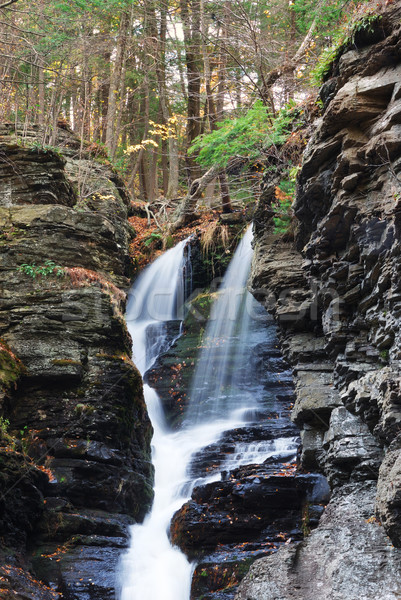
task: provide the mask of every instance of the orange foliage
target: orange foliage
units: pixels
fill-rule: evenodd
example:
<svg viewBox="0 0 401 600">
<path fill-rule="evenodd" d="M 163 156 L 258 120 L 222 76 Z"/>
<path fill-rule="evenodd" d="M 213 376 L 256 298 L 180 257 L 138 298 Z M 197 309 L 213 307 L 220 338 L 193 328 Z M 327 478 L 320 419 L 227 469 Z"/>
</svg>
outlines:
<svg viewBox="0 0 401 600">
<path fill-rule="evenodd" d="M 12 565 L 5 565 L 0 568 L 0 582 L 7 586 L 10 578 L 15 578 L 20 585 L 24 582 L 34 586 L 38 592 L 40 587 L 42 591 L 46 590 L 48 596 L 52 597 L 56 600 L 62 598 L 61 594 L 55 591 L 46 585 L 41 581 L 37 580 L 28 572 L 19 567 L 16 567 Z M 18 593 L 9 587 L 0 588 L 0 592 L 4 590 L 11 593 L 17 597 Z M 11 586 L 13 587 L 12 579 L 11 580 Z M 28 597 L 32 597 L 30 593 Z M 24 597 L 27 597 L 24 593 Z"/>
<path fill-rule="evenodd" d="M 147 248 L 144 243 L 147 238 L 153 233 L 156 233 L 158 229 L 155 225 L 148 226 L 147 219 L 137 216 L 129 217 L 129 221 L 136 233 L 134 240 L 130 243 L 130 255 L 138 270 L 140 270 L 150 262 L 151 258 L 150 252 L 151 248 Z"/>
<path fill-rule="evenodd" d="M 275 188 L 275 195 L 276 201 L 277 199 L 279 203 L 282 203 L 288 200 L 291 196 L 282 191 L 277 185 Z"/>
<path fill-rule="evenodd" d="M 116 299 L 119 304 L 125 301 L 125 293 L 123 292 L 112 283 L 108 281 L 101 275 L 97 272 L 80 267 L 66 267 L 65 271 L 70 277 L 73 287 L 86 287 L 89 285 L 97 285 L 104 291 L 108 292 Z"/>
<path fill-rule="evenodd" d="M 275 476 L 290 477 L 294 475 L 296 473 L 297 467 L 296 463 L 285 463 L 284 462 L 283 467 L 280 471 L 276 471 L 273 473 Z"/>
<path fill-rule="evenodd" d="M 48 476 L 50 482 L 56 481 L 56 479 L 51 470 L 42 465 L 36 465 L 37 468 L 43 472 Z"/>
</svg>

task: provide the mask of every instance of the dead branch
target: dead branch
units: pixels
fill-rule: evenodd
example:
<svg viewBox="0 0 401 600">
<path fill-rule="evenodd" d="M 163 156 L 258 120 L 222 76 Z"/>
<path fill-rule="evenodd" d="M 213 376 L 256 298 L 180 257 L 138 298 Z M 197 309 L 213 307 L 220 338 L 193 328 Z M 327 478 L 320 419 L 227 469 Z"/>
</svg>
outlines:
<svg viewBox="0 0 401 600">
<path fill-rule="evenodd" d="M 169 233 L 172 233 L 189 222 L 194 219 L 195 210 L 197 201 L 199 199 L 209 183 L 218 176 L 222 169 L 217 166 L 212 166 L 204 175 L 192 183 L 188 193 L 184 198 L 176 212 L 175 219 L 169 227 Z"/>
<path fill-rule="evenodd" d="M 9 0 L 6 2 L 1 5 L 0 4 L 0 9 L 3 9 L 15 3 L 16 2 L 18 1 L 16 0 Z"/>
</svg>

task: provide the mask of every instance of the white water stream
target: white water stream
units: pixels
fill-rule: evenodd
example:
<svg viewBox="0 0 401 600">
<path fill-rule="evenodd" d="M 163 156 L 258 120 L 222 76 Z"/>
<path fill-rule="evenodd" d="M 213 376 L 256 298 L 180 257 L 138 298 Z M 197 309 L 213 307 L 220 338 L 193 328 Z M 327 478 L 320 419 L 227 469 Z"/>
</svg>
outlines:
<svg viewBox="0 0 401 600">
<path fill-rule="evenodd" d="M 202 480 L 190 480 L 188 470 L 193 455 L 219 439 L 223 432 L 244 425 L 249 408 L 258 410 L 257 401 L 240 388 L 246 362 L 247 340 L 252 299 L 245 287 L 249 273 L 252 254 L 251 243 L 252 236 L 250 229 L 240 243 L 221 286 L 222 291 L 214 305 L 212 317 L 206 330 L 204 348 L 199 359 L 194 379 L 190 405 L 184 426 L 181 430 L 173 432 L 167 426 L 159 397 L 155 391 L 145 384 L 144 389 L 146 403 L 154 431 L 152 442 L 152 459 L 155 469 L 154 503 L 143 524 L 132 526 L 130 549 L 121 559 L 119 600 L 188 600 L 190 596 L 191 577 L 194 567 L 179 549 L 171 546 L 168 536 L 169 525 L 173 515 L 189 498 L 195 485 L 221 478 L 219 473 Z M 185 248 L 186 240 L 164 254 L 145 270 L 135 283 L 131 291 L 127 311 L 127 324 L 133 340 L 134 360 L 142 375 L 152 366 L 159 354 L 166 350 L 169 344 L 167 322 L 179 320 L 184 291 Z M 263 461 L 267 457 L 290 450 L 277 440 L 260 444 L 238 446 L 235 457 L 230 458 L 224 468 Z"/>
<path fill-rule="evenodd" d="M 256 404 L 246 392 L 238 387 L 243 377 L 242 368 L 249 358 L 247 354 L 249 350 L 247 342 L 249 331 L 253 305 L 257 303 L 246 289 L 252 258 L 252 229 L 248 228 L 237 249 L 229 265 L 212 307 L 202 344 L 202 350 L 199 357 L 192 384 L 188 417 L 190 423 L 212 422 L 216 419 L 228 419 L 237 410 L 255 408 Z"/>
</svg>

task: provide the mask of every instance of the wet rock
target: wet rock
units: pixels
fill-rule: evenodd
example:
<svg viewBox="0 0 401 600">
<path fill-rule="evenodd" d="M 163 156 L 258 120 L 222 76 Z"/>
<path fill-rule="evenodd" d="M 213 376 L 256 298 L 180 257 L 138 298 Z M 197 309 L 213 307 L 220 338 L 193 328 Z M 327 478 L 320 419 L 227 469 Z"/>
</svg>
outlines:
<svg viewBox="0 0 401 600">
<path fill-rule="evenodd" d="M 255 425 L 244 428 L 237 428 L 224 433 L 219 441 L 204 448 L 193 457 L 190 469 L 191 476 L 200 478 L 225 468 L 225 463 L 229 464 L 232 457 L 241 453 L 242 449 L 254 445 L 256 454 L 262 455 L 269 452 L 273 455 L 269 463 L 278 468 L 284 462 L 289 462 L 295 459 L 298 440 L 298 430 L 290 424 L 282 425 L 282 420 L 278 418 L 278 413 L 266 417 L 275 426 L 278 420 L 277 428 L 268 425 L 260 426 Z M 282 444 L 283 450 L 278 450 L 275 442 L 278 438 Z"/>
<path fill-rule="evenodd" d="M 75 550 L 69 552 L 60 559 L 59 570 L 59 587 L 65 599 L 70 600 L 115 600 L 116 576 L 118 569 L 119 554 L 126 543 L 121 546 L 114 544 L 108 548 L 105 540 L 99 540 L 99 546 L 87 545 L 78 546 Z"/>
<path fill-rule="evenodd" d="M 204 556 L 223 545 L 243 547 L 253 540 L 255 551 L 266 552 L 262 540 L 269 542 L 269 551 L 287 537 L 300 538 L 301 508 L 306 503 L 311 506 L 316 506 L 314 516 L 316 525 L 320 517 L 319 505 L 327 503 L 330 497 L 330 489 L 325 478 L 321 475 L 296 475 L 288 465 L 283 466 L 276 457 L 268 460 L 262 465 L 248 465 L 232 470 L 228 479 L 203 485 L 195 488 L 191 499 L 173 517 L 171 528 L 172 541 L 181 547 L 186 554 L 191 558 Z M 234 551 L 230 550 L 224 561 L 229 560 Z"/>
<path fill-rule="evenodd" d="M 145 374 L 145 381 L 155 389 L 160 397 L 166 414 L 167 421 L 175 428 L 181 423 L 188 405 L 189 395 L 189 389 L 197 356 L 200 337 L 199 328 L 185 325 L 181 335 L 167 351 L 160 355 L 152 368 Z M 174 326 L 175 338 L 180 333 Z"/>
<path fill-rule="evenodd" d="M 327 428 L 330 416 L 334 408 L 338 407 L 341 403 L 337 390 L 334 388 L 332 372 L 323 370 L 318 364 L 316 370 L 306 371 L 300 369 L 296 371 L 297 375 L 296 384 L 296 402 L 293 411 L 292 416 L 295 422 L 299 425 L 306 423 L 317 425 L 318 429 Z"/>
<path fill-rule="evenodd" d="M 324 438 L 324 446 L 327 452 L 325 470 L 330 483 L 334 486 L 349 480 L 376 480 L 382 458 L 382 451 L 374 437 L 370 432 L 366 424 L 357 417 L 348 412 L 343 406 L 333 410 L 330 421 L 330 426 Z"/>
<path fill-rule="evenodd" d="M 57 593 L 41 582 L 33 578 L 29 572 L 23 568 L 12 564 L 7 564 L 4 566 L 0 567 L 0 587 L 2 600 L 61 600 L 61 594 Z"/>
<path fill-rule="evenodd" d="M 47 475 L 36 467 L 37 466 L 21 453 L 14 451 L 10 446 L 0 447 L 0 533 L 3 543 L 20 551 L 24 549 L 28 537 L 33 531 L 43 513 L 45 507 L 43 495 L 46 489 L 48 481 Z"/>
<path fill-rule="evenodd" d="M 325 453 L 323 447 L 323 442 L 325 433 L 323 429 L 305 426 L 301 432 L 301 452 L 300 459 L 301 463 L 305 469 L 309 469 L 315 471 L 320 471 L 323 467 Z"/>
<path fill-rule="evenodd" d="M 243 544 L 241 548 L 237 547 L 231 548 L 229 552 L 223 552 L 224 559 L 217 554 L 202 562 L 196 567 L 193 577 L 191 589 L 191 600 L 195 600 L 199 598 L 214 600 L 228 600 L 234 597 L 238 585 L 248 571 L 250 566 L 256 559 L 273 552 L 273 549 L 264 549 L 260 548 L 252 550 L 252 544 Z"/>
<path fill-rule="evenodd" d="M 174 515 L 171 526 L 172 541 L 179 546 L 191 559 L 214 550 L 220 544 L 236 544 L 265 537 L 270 533 L 269 540 L 273 542 L 279 532 L 295 529 L 299 525 L 302 497 L 297 488 L 295 478 L 290 476 L 286 477 L 265 474 L 259 467 L 256 473 L 241 478 L 240 470 L 227 481 L 212 483 L 195 489 L 190 500 Z"/>
</svg>

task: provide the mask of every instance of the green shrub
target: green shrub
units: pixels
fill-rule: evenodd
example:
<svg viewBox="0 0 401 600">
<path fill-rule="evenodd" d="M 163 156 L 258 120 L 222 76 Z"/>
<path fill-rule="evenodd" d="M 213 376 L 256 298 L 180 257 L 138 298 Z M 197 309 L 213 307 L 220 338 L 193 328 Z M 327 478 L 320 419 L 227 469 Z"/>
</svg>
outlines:
<svg viewBox="0 0 401 600">
<path fill-rule="evenodd" d="M 300 124 L 301 109 L 296 106 L 295 102 L 291 102 L 274 117 L 259 99 L 244 115 L 234 119 L 230 118 L 218 124 L 218 129 L 210 133 L 198 136 L 189 150 L 190 154 L 198 153 L 196 159 L 203 167 L 218 166 L 225 168 L 233 157 L 246 159 L 252 162 L 262 157 L 267 149 L 275 145 L 279 146 L 283 145 L 291 134 Z"/>
</svg>

